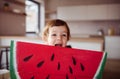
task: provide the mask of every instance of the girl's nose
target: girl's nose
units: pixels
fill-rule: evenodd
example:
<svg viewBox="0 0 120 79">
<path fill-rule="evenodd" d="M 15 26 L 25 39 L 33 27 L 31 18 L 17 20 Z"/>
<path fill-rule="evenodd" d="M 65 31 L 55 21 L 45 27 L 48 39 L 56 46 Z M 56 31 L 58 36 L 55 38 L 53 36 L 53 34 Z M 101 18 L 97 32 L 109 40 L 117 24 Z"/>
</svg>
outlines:
<svg viewBox="0 0 120 79">
<path fill-rule="evenodd" d="M 61 40 L 62 38 L 62 36 L 60 35 L 56 37 L 58 38 L 56 39 Z"/>
</svg>

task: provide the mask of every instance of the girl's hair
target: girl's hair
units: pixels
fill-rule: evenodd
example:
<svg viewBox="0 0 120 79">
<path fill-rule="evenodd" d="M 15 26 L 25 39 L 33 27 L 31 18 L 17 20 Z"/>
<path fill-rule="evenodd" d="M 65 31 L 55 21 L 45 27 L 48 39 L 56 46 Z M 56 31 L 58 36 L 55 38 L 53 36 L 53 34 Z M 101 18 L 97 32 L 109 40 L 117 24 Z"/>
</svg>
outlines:
<svg viewBox="0 0 120 79">
<path fill-rule="evenodd" d="M 49 28 L 54 27 L 54 26 L 57 27 L 61 26 L 65 26 L 67 30 L 67 36 L 68 34 L 67 39 L 68 41 L 70 38 L 70 30 L 66 22 L 62 20 L 58 19 L 54 19 L 54 20 L 49 21 L 46 25 L 43 31 L 43 32 L 42 36 L 43 40 L 47 40 L 46 39 L 49 33 Z"/>
</svg>

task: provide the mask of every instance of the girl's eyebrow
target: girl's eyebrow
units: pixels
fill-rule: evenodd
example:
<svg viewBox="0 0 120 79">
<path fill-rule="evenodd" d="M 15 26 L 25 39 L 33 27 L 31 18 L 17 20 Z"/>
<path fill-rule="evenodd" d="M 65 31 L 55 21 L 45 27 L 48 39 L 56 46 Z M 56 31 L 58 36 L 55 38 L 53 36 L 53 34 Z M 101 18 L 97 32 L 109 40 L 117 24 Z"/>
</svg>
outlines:
<svg viewBox="0 0 120 79">
<path fill-rule="evenodd" d="M 63 32 L 61 33 L 67 34 L 67 32 Z"/>
<path fill-rule="evenodd" d="M 60 31 L 63 33 L 67 33 L 67 31 Z M 51 32 L 58 32 L 54 30 L 54 31 Z"/>
<path fill-rule="evenodd" d="M 63 33 L 67 33 L 67 31 L 63 31 Z"/>
<path fill-rule="evenodd" d="M 57 32 L 55 31 L 50 31 L 53 32 Z"/>
</svg>

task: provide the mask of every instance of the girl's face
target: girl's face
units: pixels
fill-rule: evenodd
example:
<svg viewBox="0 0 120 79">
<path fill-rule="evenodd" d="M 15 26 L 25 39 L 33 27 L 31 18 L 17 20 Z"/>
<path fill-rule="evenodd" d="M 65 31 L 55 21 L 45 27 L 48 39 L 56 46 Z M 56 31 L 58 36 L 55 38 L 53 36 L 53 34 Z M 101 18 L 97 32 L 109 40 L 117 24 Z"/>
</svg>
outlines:
<svg viewBox="0 0 120 79">
<path fill-rule="evenodd" d="M 67 30 L 65 26 L 54 26 L 50 28 L 49 27 L 49 32 L 47 42 L 48 45 L 57 46 L 66 47 L 67 41 L 68 41 L 67 36 L 68 38 Z"/>
</svg>

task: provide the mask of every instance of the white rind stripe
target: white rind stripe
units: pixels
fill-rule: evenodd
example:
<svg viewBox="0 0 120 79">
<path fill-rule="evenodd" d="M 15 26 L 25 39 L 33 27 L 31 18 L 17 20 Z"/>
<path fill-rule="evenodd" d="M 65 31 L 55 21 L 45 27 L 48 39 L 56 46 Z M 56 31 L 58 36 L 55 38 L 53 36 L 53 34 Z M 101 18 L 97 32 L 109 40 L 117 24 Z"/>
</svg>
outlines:
<svg viewBox="0 0 120 79">
<path fill-rule="evenodd" d="M 13 48 L 14 46 L 13 51 L 13 57 L 14 61 L 13 59 L 14 63 L 14 66 L 15 74 L 17 77 L 17 79 L 22 79 L 20 78 L 17 68 L 18 70 L 17 65 L 17 63 L 16 58 L 17 60 L 16 55 L 16 45 L 17 41 L 14 41 L 14 45 Z"/>
<path fill-rule="evenodd" d="M 104 60 L 104 58 L 106 54 L 106 52 L 103 52 L 102 60 L 101 60 L 97 70 L 95 75 L 94 75 L 93 79 L 97 79 L 96 78 L 100 72 L 101 66 L 102 68 L 102 64 Z"/>
</svg>

